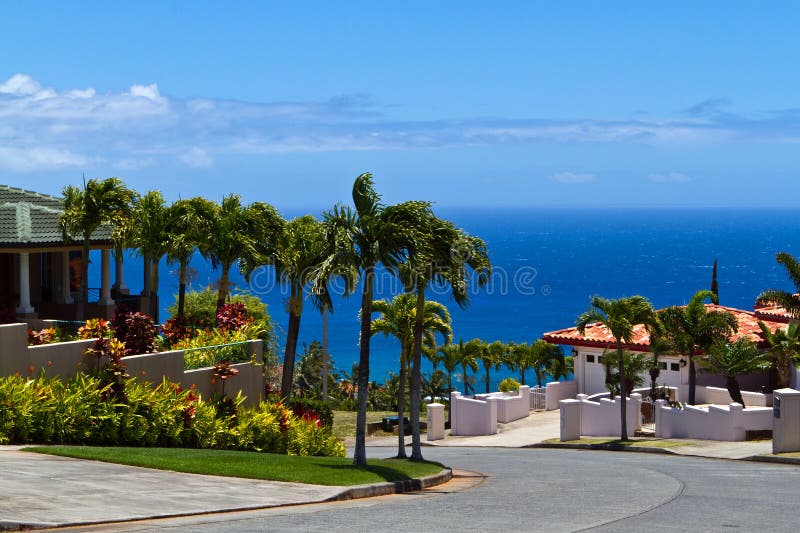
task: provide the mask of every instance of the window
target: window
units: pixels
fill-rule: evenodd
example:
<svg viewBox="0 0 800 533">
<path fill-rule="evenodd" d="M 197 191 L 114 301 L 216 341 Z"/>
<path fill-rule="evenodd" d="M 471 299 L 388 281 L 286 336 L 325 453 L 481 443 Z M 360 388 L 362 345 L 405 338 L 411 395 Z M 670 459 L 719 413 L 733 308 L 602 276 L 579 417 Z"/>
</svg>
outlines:
<svg viewBox="0 0 800 533">
<path fill-rule="evenodd" d="M 595 356 L 592 354 L 587 354 L 586 357 L 586 361 L 590 363 L 594 363 L 595 359 Z"/>
<path fill-rule="evenodd" d="M 603 362 L 603 356 L 601 355 L 599 356 L 597 356 L 597 362 L 600 364 L 604 363 Z"/>
<path fill-rule="evenodd" d="M 662 370 L 667 370 L 667 363 L 665 362 L 659 362 L 659 368 Z"/>
<path fill-rule="evenodd" d="M 680 368 L 679 363 L 670 363 L 670 370 L 673 371 L 680 371 Z"/>
</svg>

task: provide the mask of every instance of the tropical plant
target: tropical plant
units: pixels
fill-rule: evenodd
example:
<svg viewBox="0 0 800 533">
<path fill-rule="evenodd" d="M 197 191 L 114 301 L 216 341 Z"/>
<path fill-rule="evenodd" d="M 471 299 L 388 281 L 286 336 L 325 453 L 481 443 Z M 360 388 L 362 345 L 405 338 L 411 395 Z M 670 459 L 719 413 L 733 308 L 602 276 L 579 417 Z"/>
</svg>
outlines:
<svg viewBox="0 0 800 533">
<path fill-rule="evenodd" d="M 635 388 L 640 387 L 644 382 L 643 372 L 647 370 L 650 366 L 650 362 L 645 354 L 623 350 L 624 381 L 624 396 L 629 396 Z M 604 353 L 602 360 L 606 371 L 606 386 L 609 391 L 611 398 L 618 396 L 623 396 L 620 385 L 620 375 L 617 369 L 614 368 L 615 360 Z"/>
<path fill-rule="evenodd" d="M 726 379 L 726 387 L 732 400 L 737 403 L 745 406 L 737 376 L 741 374 L 750 374 L 767 369 L 770 365 L 769 356 L 765 353 L 760 353 L 757 345 L 748 338 L 742 337 L 733 342 L 718 340 L 712 345 L 708 353 L 708 357 L 703 361 L 702 365 L 715 373 L 723 375 Z"/>
<path fill-rule="evenodd" d="M 65 241 L 69 242 L 76 238 L 82 239 L 82 269 L 80 285 L 80 298 L 77 305 L 76 316 L 78 320 L 84 320 L 85 306 L 88 301 L 88 278 L 89 254 L 92 235 L 103 226 L 115 226 L 120 224 L 130 213 L 134 193 L 130 190 L 117 178 L 101 179 L 92 179 L 84 183 L 83 189 L 73 186 L 68 186 L 63 189 L 64 203 L 64 210 L 59 219 L 59 224 Z"/>
<path fill-rule="evenodd" d="M 487 283 L 492 270 L 485 243 L 481 239 L 469 235 L 450 222 L 436 217 L 427 204 L 420 204 L 418 209 L 411 212 L 416 216 L 408 222 L 416 233 L 408 252 L 407 259 L 400 270 L 406 289 L 416 292 L 417 317 L 414 332 L 412 359 L 411 392 L 412 460 L 423 461 L 419 426 L 421 363 L 424 330 L 422 314 L 425 305 L 426 291 L 430 286 L 448 290 L 458 305 L 463 308 L 469 304 L 468 283 L 472 278 L 479 287 Z M 504 352 L 504 346 L 492 346 L 490 351 L 500 357 L 499 348 Z"/>
<path fill-rule="evenodd" d="M 797 297 L 800 292 L 800 262 L 790 254 L 786 252 L 780 252 L 776 254 L 776 261 L 784 267 L 786 272 L 793 284 L 795 289 L 793 293 L 777 289 L 769 289 L 762 292 L 756 299 L 756 303 L 760 305 L 776 304 L 782 307 L 794 318 L 800 318 L 800 298 Z"/>
<path fill-rule="evenodd" d="M 505 345 L 499 341 L 488 343 L 480 341 L 477 350 L 477 360 L 483 368 L 484 374 L 485 393 L 491 393 L 490 378 L 490 372 L 492 368 L 498 369 L 504 364 L 503 356 L 505 353 Z"/>
<path fill-rule="evenodd" d="M 474 393 L 474 380 L 467 374 L 470 368 L 473 372 L 477 372 L 479 367 L 478 360 L 482 350 L 483 340 L 475 338 L 465 343 L 460 339 L 457 353 L 459 362 L 462 372 L 463 388 L 465 396 L 469 395 L 471 387 Z"/>
<path fill-rule="evenodd" d="M 728 340 L 729 336 L 739 330 L 735 316 L 724 310 L 707 309 L 704 303 L 706 299 L 716 304 L 717 298 L 711 291 L 702 290 L 697 292 L 685 307 L 673 306 L 659 312 L 659 318 L 663 328 L 663 337 L 671 346 L 671 351 L 687 356 L 689 363 L 689 393 L 688 404 L 695 405 L 696 378 L 695 357 L 699 352 L 706 352 L 714 342 L 721 340 Z"/>
<path fill-rule="evenodd" d="M 771 356 L 777 379 L 776 389 L 790 387 L 791 377 L 792 363 L 800 364 L 800 322 L 792 321 L 787 325 L 786 329 L 777 329 L 773 331 L 763 322 L 759 320 L 758 324 L 763 336 L 769 347 L 768 351 Z"/>
<path fill-rule="evenodd" d="M 592 324 L 598 323 L 608 329 L 614 340 L 616 346 L 618 373 L 620 382 L 626 383 L 624 352 L 623 345 L 633 343 L 634 327 L 641 324 L 652 328 L 655 324 L 655 315 L 653 307 L 645 297 L 639 295 L 612 300 L 596 296 L 590 299 L 590 309 L 579 316 L 577 322 L 578 333 L 584 334 L 587 327 Z M 622 394 L 620 404 L 620 435 L 622 440 L 627 440 L 626 396 Z"/>
<path fill-rule="evenodd" d="M 220 204 L 208 201 L 195 201 L 194 206 L 195 212 L 202 222 L 208 229 L 208 233 L 198 246 L 202 255 L 211 260 L 212 268 L 221 270 L 216 305 L 218 310 L 226 301 L 230 291 L 230 268 L 238 261 L 242 261 L 240 265 L 244 267 L 243 272 L 247 272 L 247 265 L 259 264 L 259 259 L 268 254 L 270 239 L 282 231 L 284 221 L 272 205 L 261 202 L 243 205 L 239 195 L 229 195 L 224 197 Z"/>
<path fill-rule="evenodd" d="M 125 307 L 121 306 L 117 308 L 113 322 L 114 332 L 114 337 L 125 344 L 125 356 L 153 353 L 158 351 L 155 340 L 157 328 L 152 318 L 145 314 L 138 312 L 128 312 Z"/>
<path fill-rule="evenodd" d="M 415 295 L 405 293 L 394 297 L 391 301 L 381 300 L 373 301 L 372 311 L 381 315 L 372 320 L 371 329 L 373 335 L 380 333 L 386 337 L 391 336 L 396 338 L 400 344 L 399 367 L 397 399 L 398 421 L 398 457 L 405 458 L 405 432 L 404 427 L 406 384 L 408 380 L 407 372 L 414 340 L 414 332 L 417 321 L 416 316 L 417 311 Z M 450 342 L 452 336 L 451 321 L 449 313 L 446 307 L 438 302 L 427 300 L 424 305 L 423 328 L 423 336 L 426 344 L 435 346 L 437 334 L 442 336 L 446 344 Z"/>
<path fill-rule="evenodd" d="M 354 450 L 354 465 L 365 466 L 367 462 L 365 445 L 370 356 L 371 322 L 375 269 L 379 264 L 393 272 L 413 243 L 416 235 L 410 222 L 418 218 L 419 211 L 427 208 L 427 204 L 416 202 L 387 206 L 381 203 L 380 195 L 375 190 L 371 174 L 365 173 L 356 178 L 352 192 L 354 207 L 338 205 L 325 214 L 325 222 L 329 237 L 335 246 L 333 252 L 321 265 L 317 272 L 321 279 L 326 279 L 336 270 L 344 268 L 358 271 L 361 288 L 361 315 L 358 393 L 356 424 L 356 440 Z"/>
<path fill-rule="evenodd" d="M 322 397 L 322 385 L 327 378 L 330 389 L 335 384 L 338 377 L 334 370 L 332 358 L 324 356 L 321 344 L 317 341 L 313 341 L 310 345 L 304 347 L 304 352 L 299 359 L 294 379 L 296 389 L 301 396 L 305 398 L 313 398 L 318 399 Z M 327 371 L 324 370 L 326 365 L 328 366 Z"/>
<path fill-rule="evenodd" d="M 203 210 L 207 205 L 207 201 L 201 198 L 193 198 L 188 200 L 178 200 L 171 205 L 168 212 L 169 228 L 166 241 L 166 246 L 168 262 L 179 264 L 179 286 L 176 316 L 180 319 L 184 318 L 185 298 L 187 287 L 187 275 L 189 263 L 203 238 L 210 233 L 210 216 L 202 216 Z"/>
<path fill-rule="evenodd" d="M 435 402 L 439 399 L 443 399 L 447 396 L 446 385 L 446 376 L 444 372 L 440 370 L 435 370 L 428 374 L 423 374 L 421 388 L 422 394 L 429 397 L 431 402 Z"/>
<path fill-rule="evenodd" d="M 505 393 L 508 392 L 518 392 L 520 387 L 520 383 L 513 379 L 509 377 L 504 379 L 499 383 L 498 390 Z"/>
<path fill-rule="evenodd" d="M 558 381 L 562 378 L 567 379 L 574 373 L 574 358 L 571 356 L 564 356 L 563 349 L 559 345 L 560 353 L 555 357 L 550 359 L 546 372 L 549 374 L 554 381 Z"/>
</svg>

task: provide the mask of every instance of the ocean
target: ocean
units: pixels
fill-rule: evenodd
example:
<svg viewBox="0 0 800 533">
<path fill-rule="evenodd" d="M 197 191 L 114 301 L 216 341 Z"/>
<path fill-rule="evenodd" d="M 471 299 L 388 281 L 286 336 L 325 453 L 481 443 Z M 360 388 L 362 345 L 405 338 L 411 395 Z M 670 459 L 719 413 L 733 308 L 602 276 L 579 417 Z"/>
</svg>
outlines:
<svg viewBox="0 0 800 533">
<path fill-rule="evenodd" d="M 649 298 L 656 308 L 686 303 L 697 290 L 710 288 L 713 261 L 717 258 L 720 304 L 750 310 L 757 294 L 766 288 L 793 289 L 782 267 L 774 261 L 778 250 L 800 255 L 800 209 L 566 209 L 512 209 L 456 208 L 435 210 L 487 243 L 494 270 L 490 284 L 472 295 L 470 306 L 462 310 L 445 294 L 429 296 L 447 305 L 453 318 L 454 341 L 478 337 L 486 341 L 533 342 L 545 332 L 574 325 L 576 317 L 588 308 L 589 298 L 595 294 L 611 298 L 640 294 Z M 358 358 L 358 311 L 360 300 L 358 294 L 348 298 L 337 297 L 329 321 L 329 349 L 338 369 L 348 371 Z M 281 356 L 288 317 L 285 308 L 286 289 L 275 284 L 274 276 L 268 270 L 253 277 L 248 285 L 236 271 L 231 274 L 237 288 L 248 290 L 262 298 L 279 329 Z M 396 371 L 399 346 L 395 341 L 377 335 L 372 341 L 371 380 L 383 381 L 389 370 Z M 159 289 L 163 321 L 177 291 L 177 271 L 165 262 L 161 264 Z M 308 303 L 301 321 L 300 346 L 322 338 L 321 315 Z M 140 257 L 126 256 L 125 281 L 134 294 L 142 288 L 142 266 Z M 191 263 L 197 274 L 193 283 L 196 288 L 212 282 L 220 277 L 199 254 Z M 402 289 L 390 276 L 378 276 L 375 299 L 390 298 Z M 505 369 L 491 372 L 493 388 L 503 377 L 516 375 Z M 482 390 L 482 368 L 478 375 L 478 390 Z M 304 213 L 284 213 L 290 217 Z M 92 261 L 97 271 L 99 260 Z M 91 279 L 100 279 L 95 271 Z"/>
</svg>

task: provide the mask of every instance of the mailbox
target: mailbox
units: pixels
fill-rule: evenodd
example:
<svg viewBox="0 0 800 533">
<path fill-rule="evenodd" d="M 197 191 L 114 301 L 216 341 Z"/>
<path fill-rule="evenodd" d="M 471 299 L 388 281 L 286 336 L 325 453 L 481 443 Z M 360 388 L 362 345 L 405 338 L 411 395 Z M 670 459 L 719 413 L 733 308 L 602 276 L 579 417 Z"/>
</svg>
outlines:
<svg viewBox="0 0 800 533">
<path fill-rule="evenodd" d="M 786 388 L 774 391 L 773 402 L 773 453 L 795 452 L 800 450 L 800 391 Z"/>
</svg>

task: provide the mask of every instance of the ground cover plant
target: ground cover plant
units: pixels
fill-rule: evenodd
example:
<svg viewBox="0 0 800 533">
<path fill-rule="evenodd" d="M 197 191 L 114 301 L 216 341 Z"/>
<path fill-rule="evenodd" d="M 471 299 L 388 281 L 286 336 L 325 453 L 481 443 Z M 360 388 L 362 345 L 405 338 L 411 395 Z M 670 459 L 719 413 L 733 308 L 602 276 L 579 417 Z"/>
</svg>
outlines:
<svg viewBox="0 0 800 533">
<path fill-rule="evenodd" d="M 393 459 L 372 460 L 368 467 L 363 468 L 355 467 L 349 459 L 334 457 L 305 457 L 258 453 L 242 451 L 156 448 L 63 446 L 29 447 L 24 450 L 55 455 L 191 473 L 340 486 L 356 485 L 388 481 L 398 481 L 436 474 L 444 468 L 441 464 L 432 462 L 415 462 Z"/>
<path fill-rule="evenodd" d="M 297 416 L 280 402 L 264 402 L 254 407 L 244 407 L 241 394 L 221 402 L 203 398 L 191 389 L 185 389 L 166 380 L 155 386 L 128 378 L 121 382 L 102 374 L 94 375 L 79 373 L 68 381 L 47 377 L 25 378 L 18 375 L 0 378 L 0 443 L 83 444 L 233 449 L 297 455 L 344 456 L 345 448 L 317 419 L 310 416 Z"/>
</svg>

